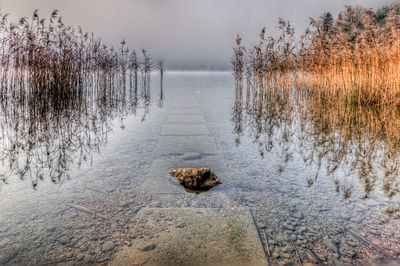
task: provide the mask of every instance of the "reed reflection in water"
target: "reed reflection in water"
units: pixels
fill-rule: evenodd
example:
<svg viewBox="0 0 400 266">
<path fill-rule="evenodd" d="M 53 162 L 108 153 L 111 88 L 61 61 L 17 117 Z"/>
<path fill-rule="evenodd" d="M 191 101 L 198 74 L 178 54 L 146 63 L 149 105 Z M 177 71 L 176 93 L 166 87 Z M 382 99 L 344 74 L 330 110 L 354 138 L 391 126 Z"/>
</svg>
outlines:
<svg viewBox="0 0 400 266">
<path fill-rule="evenodd" d="M 0 106 L 0 163 L 0 178 L 3 183 L 11 182 L 15 176 L 32 181 L 33 189 L 38 186 L 39 182 L 48 179 L 52 182 L 58 184 L 69 178 L 69 171 L 74 166 L 78 166 L 87 161 L 92 162 L 93 155 L 100 152 L 102 147 L 107 143 L 108 135 L 112 129 L 111 123 L 114 119 L 119 118 L 122 129 L 124 118 L 129 115 L 136 115 L 138 110 L 143 110 L 141 120 L 145 120 L 152 101 L 150 90 L 150 75 L 145 77 L 139 88 L 135 87 L 131 82 L 126 82 L 127 77 L 123 75 L 116 75 L 111 78 L 106 76 L 94 79 L 88 79 L 69 91 L 76 91 L 76 93 L 69 93 L 63 97 L 47 97 L 46 95 L 33 93 L 28 84 L 19 83 L 3 97 Z M 161 108 L 164 97 L 162 84 L 160 90 L 160 97 L 157 101 Z"/>
<path fill-rule="evenodd" d="M 397 109 L 383 108 L 367 108 L 327 99 L 315 98 L 307 90 L 286 86 L 264 88 L 252 80 L 246 80 L 245 85 L 242 78 L 236 79 L 235 100 L 233 111 L 234 131 L 237 135 L 236 143 L 240 144 L 240 138 L 244 135 L 250 135 L 254 142 L 258 144 L 260 156 L 264 156 L 266 152 L 277 153 L 283 165 L 299 156 L 307 166 L 317 165 L 315 175 L 307 178 L 307 185 L 311 186 L 323 176 L 331 177 L 334 185 L 334 189 L 346 199 L 352 196 L 355 183 L 362 185 L 362 198 L 371 197 L 375 190 L 379 190 L 391 198 L 399 193 L 400 186 L 399 182 L 400 120 L 400 114 Z"/>
</svg>

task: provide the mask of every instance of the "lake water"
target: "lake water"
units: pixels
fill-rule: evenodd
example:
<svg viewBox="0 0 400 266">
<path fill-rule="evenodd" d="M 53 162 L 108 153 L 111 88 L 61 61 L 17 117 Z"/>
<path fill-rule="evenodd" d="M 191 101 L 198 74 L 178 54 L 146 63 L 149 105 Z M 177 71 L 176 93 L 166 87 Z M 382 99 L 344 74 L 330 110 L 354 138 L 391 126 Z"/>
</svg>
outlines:
<svg viewBox="0 0 400 266">
<path fill-rule="evenodd" d="M 150 91 L 141 94 L 137 101 L 91 111 L 81 118 L 79 108 L 56 122 L 58 127 L 40 125 L 42 134 L 36 134 L 36 139 L 24 138 L 20 127 L 26 129 L 16 117 L 2 114 L 1 156 L 0 175 L 4 181 L 0 186 L 0 264 L 69 264 L 108 263 L 118 249 L 135 241 L 139 234 L 131 226 L 139 209 L 145 206 L 164 208 L 175 207 L 222 208 L 247 207 L 252 214 L 269 263 L 322 263 L 364 264 L 368 262 L 385 263 L 400 261 L 399 202 L 398 154 L 400 145 L 400 117 L 395 113 L 379 114 L 372 110 L 366 111 L 340 109 L 302 100 L 289 104 L 280 97 L 261 96 L 253 91 L 235 88 L 234 78 L 230 72 L 166 72 L 161 92 L 157 74 L 153 75 Z M 210 167 L 225 183 L 201 194 L 189 193 L 166 177 L 167 170 L 176 167 Z M 188 152 L 197 153 L 195 160 L 186 160 L 181 156 Z"/>
</svg>

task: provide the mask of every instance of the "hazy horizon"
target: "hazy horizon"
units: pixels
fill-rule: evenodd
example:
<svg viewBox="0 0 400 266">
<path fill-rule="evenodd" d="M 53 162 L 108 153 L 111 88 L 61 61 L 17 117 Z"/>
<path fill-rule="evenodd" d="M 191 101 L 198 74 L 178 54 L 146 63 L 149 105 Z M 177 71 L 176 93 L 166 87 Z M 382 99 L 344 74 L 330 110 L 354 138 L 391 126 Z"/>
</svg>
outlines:
<svg viewBox="0 0 400 266">
<path fill-rule="evenodd" d="M 21 17 L 30 17 L 34 9 L 39 9 L 39 16 L 48 18 L 52 10 L 58 9 L 66 25 L 81 26 L 85 31 L 92 32 L 107 44 L 117 47 L 122 39 L 126 40 L 129 48 L 137 50 L 144 48 L 148 50 L 152 58 L 164 60 L 168 69 L 191 69 L 228 70 L 236 33 L 241 35 L 245 45 L 250 45 L 256 42 L 260 31 L 264 25 L 267 29 L 267 35 L 273 35 L 275 31 L 279 17 L 290 20 L 295 28 L 297 33 L 301 33 L 307 26 L 309 17 L 318 17 L 324 12 L 331 12 L 335 18 L 345 5 L 362 5 L 363 7 L 376 9 L 385 5 L 398 2 L 389 0 L 376 1 L 372 0 L 346 0 L 328 1 L 308 0 L 300 1 L 288 0 L 278 1 L 262 0 L 240 1 L 218 0 L 167 1 L 157 0 L 124 0 L 116 1 L 106 0 L 72 1 L 50 0 L 0 0 L 1 14 L 10 13 L 10 20 L 15 21 Z"/>
</svg>

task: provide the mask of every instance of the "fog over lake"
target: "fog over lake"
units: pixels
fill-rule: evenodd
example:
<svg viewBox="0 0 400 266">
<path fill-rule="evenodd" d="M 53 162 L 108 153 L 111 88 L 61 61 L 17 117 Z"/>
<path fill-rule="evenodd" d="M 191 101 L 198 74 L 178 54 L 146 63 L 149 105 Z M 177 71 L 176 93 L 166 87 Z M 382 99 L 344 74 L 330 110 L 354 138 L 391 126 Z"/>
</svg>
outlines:
<svg viewBox="0 0 400 266">
<path fill-rule="evenodd" d="M 392 0 L 305 0 L 301 1 L 291 0 L 276 1 L 270 0 L 233 1 L 229 0 L 192 0 L 188 1 L 168 0 L 122 0 L 118 1 L 104 0 L 89 0 L 85 1 L 73 0 L 68 1 L 54 0 L 0 0 L 1 12 L 12 14 L 12 20 L 24 16 L 29 17 L 34 9 L 39 8 L 41 17 L 49 17 L 51 11 L 57 8 L 67 25 L 81 25 L 86 31 L 94 32 L 96 36 L 101 36 L 106 43 L 118 46 L 121 39 L 125 38 L 131 48 L 136 49 L 147 48 L 154 58 L 164 59 L 169 69 L 195 69 L 199 68 L 214 69 L 229 69 L 235 35 L 238 33 L 244 37 L 245 45 L 254 43 L 262 27 L 266 26 L 268 33 L 272 34 L 276 29 L 278 17 L 292 21 L 297 33 L 303 32 L 308 23 L 308 17 L 319 17 L 323 12 L 330 11 L 335 18 L 345 5 L 361 5 L 368 8 L 377 8 L 396 2 Z"/>
</svg>

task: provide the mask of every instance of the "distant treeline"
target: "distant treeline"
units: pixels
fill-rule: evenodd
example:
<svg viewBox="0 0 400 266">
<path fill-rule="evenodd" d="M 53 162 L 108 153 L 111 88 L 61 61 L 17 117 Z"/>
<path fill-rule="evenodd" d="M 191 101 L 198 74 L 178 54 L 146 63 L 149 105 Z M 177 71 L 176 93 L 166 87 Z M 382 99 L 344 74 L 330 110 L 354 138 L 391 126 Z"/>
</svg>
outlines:
<svg viewBox="0 0 400 266">
<path fill-rule="evenodd" d="M 328 12 L 321 15 L 318 19 L 310 18 L 310 25 L 301 36 L 299 40 L 296 39 L 294 29 L 289 22 L 279 19 L 279 28 L 281 32 L 280 38 L 266 37 L 266 28 L 260 32 L 260 43 L 248 49 L 241 45 L 241 38 L 237 36 L 232 63 L 235 77 L 239 80 L 245 77 L 248 84 L 264 89 L 274 87 L 288 86 L 292 88 L 300 88 L 305 94 L 317 96 L 321 99 L 345 100 L 353 105 L 394 106 L 400 106 L 400 3 L 374 11 L 360 7 L 347 6 L 344 11 L 340 12 L 336 19 Z"/>
</svg>

